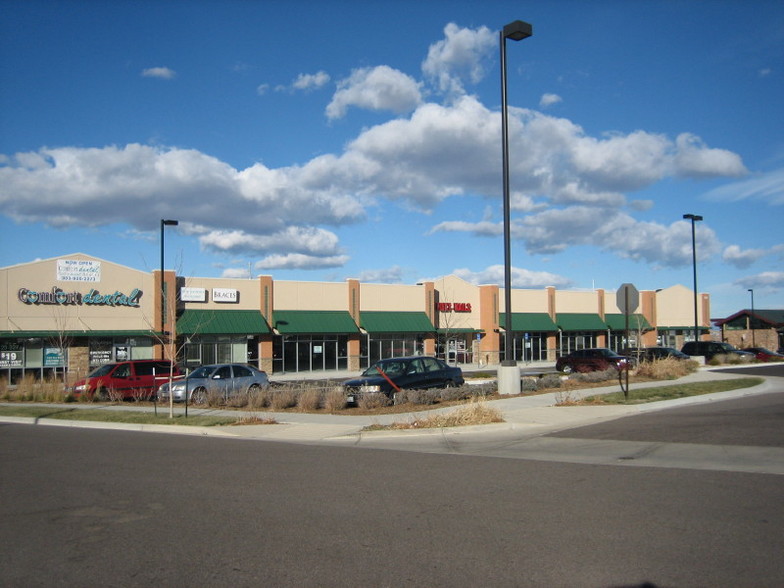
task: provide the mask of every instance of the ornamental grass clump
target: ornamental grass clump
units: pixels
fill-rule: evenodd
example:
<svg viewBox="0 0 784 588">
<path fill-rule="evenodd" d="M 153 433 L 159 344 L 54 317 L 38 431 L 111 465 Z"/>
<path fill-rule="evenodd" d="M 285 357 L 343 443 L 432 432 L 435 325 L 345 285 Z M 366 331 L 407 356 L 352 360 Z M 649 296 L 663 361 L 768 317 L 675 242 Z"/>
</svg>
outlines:
<svg viewBox="0 0 784 588">
<path fill-rule="evenodd" d="M 59 403 L 73 401 L 73 397 L 65 388 L 63 384 L 60 380 L 53 378 L 49 378 L 42 380 L 36 379 L 32 375 L 28 375 L 19 381 L 15 388 L 11 388 L 5 379 L 0 379 L 0 400 L 19 402 L 18 401 Z"/>
<path fill-rule="evenodd" d="M 326 411 L 333 413 L 344 409 L 347 405 L 346 395 L 342 387 L 338 386 L 333 386 L 326 390 L 323 397 L 323 406 Z"/>
<path fill-rule="evenodd" d="M 658 380 L 676 379 L 695 372 L 698 368 L 698 363 L 692 360 L 680 360 L 673 358 L 665 358 L 657 360 L 641 362 L 636 374 L 640 377 L 650 378 Z"/>
<path fill-rule="evenodd" d="M 310 412 L 317 411 L 321 404 L 321 393 L 319 389 L 315 388 L 301 390 L 297 398 L 297 409 L 303 412 Z"/>
</svg>

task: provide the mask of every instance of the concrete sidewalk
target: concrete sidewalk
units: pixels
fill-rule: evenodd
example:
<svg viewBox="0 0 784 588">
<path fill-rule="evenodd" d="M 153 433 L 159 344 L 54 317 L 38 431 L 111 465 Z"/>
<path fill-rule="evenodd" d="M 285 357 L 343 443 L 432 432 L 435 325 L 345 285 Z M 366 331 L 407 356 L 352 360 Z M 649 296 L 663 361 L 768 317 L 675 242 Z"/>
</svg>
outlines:
<svg viewBox="0 0 784 588">
<path fill-rule="evenodd" d="M 362 429 L 375 424 L 385 425 L 397 422 L 407 422 L 429 414 L 452 411 L 459 407 L 452 407 L 398 414 L 360 416 L 261 411 L 251 414 L 262 419 L 273 419 L 278 423 L 271 425 L 245 425 L 210 427 L 91 422 L 22 417 L 0 417 L 0 422 L 141 431 L 306 443 L 343 442 L 361 436 L 447 435 L 512 430 L 534 436 L 666 408 L 762 393 L 770 390 L 773 386 L 767 382 L 759 386 L 727 392 L 638 405 L 580 406 L 558 406 L 566 397 L 573 399 L 621 391 L 618 384 L 605 387 L 516 397 L 491 401 L 491 405 L 502 413 L 504 423 L 464 427 L 366 432 Z M 666 381 L 632 384 L 631 389 L 743 377 L 714 368 L 701 368 L 696 372 L 676 381 Z M 195 409 L 191 407 L 188 414 L 226 414 L 230 412 L 216 409 Z M 140 410 L 142 407 L 107 405 L 106 410 Z M 95 406 L 69 404 L 70 408 L 95 408 Z M 184 407 L 178 406 L 174 410 L 179 414 L 184 413 Z M 167 414 L 168 406 L 157 408 Z M 240 416 L 235 410 L 229 414 Z"/>
</svg>

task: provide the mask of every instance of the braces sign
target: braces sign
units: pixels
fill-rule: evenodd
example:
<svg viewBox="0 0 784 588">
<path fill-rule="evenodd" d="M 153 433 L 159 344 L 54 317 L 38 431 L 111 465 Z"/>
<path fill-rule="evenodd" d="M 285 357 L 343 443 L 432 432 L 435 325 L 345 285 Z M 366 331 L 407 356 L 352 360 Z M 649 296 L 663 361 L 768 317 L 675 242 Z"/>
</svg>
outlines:
<svg viewBox="0 0 784 588">
<path fill-rule="evenodd" d="M 129 295 L 116 291 L 111 294 L 101 294 L 97 289 L 92 289 L 86 294 L 75 292 L 66 292 L 54 286 L 50 291 L 36 291 L 25 288 L 20 288 L 17 295 L 20 302 L 29 305 L 82 305 L 139 308 L 139 302 L 143 294 L 142 290 L 134 289 Z"/>
</svg>

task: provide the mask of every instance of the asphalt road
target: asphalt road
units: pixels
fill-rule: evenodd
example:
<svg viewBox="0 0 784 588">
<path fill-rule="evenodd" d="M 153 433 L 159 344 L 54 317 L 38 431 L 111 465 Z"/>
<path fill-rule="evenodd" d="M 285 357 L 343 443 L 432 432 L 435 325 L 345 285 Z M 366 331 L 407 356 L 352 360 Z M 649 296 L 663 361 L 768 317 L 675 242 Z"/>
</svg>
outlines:
<svg viewBox="0 0 784 588">
<path fill-rule="evenodd" d="M 246 440 L 0 424 L 0 586 L 607 586 L 784 586 L 784 476 L 684 467 L 623 467 L 624 461 L 603 465 L 489 456 L 299 445 Z M 730 429 L 699 441 L 730 451 L 738 434 L 745 447 L 778 451 L 774 430 L 784 424 L 775 393 L 704 405 L 703 417 L 696 407 L 662 411 L 559 433 L 550 440 L 576 439 L 593 443 L 614 442 L 646 429 L 646 441 L 680 447 L 694 443 L 688 436 L 670 444 L 669 440 L 691 428 Z M 756 419 L 770 420 L 763 427 L 748 426 Z M 653 419 L 644 426 L 633 419 Z"/>
</svg>

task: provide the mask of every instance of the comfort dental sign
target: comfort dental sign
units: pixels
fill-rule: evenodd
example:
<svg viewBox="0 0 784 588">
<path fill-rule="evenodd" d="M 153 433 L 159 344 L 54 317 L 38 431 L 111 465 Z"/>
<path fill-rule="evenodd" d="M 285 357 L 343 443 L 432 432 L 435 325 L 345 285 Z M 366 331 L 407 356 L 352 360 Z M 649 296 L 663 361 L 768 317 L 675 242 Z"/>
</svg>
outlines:
<svg viewBox="0 0 784 588">
<path fill-rule="evenodd" d="M 75 291 L 67 292 L 54 286 L 51 290 L 43 291 L 38 291 L 25 288 L 19 288 L 17 296 L 19 301 L 27 305 L 32 305 L 91 306 L 126 307 L 139 308 L 139 302 L 143 294 L 142 290 L 134 289 L 128 294 L 118 291 L 109 294 L 103 293 L 96 289 L 91 289 L 85 294 Z"/>
</svg>

